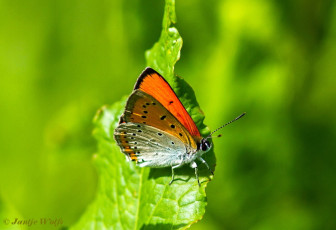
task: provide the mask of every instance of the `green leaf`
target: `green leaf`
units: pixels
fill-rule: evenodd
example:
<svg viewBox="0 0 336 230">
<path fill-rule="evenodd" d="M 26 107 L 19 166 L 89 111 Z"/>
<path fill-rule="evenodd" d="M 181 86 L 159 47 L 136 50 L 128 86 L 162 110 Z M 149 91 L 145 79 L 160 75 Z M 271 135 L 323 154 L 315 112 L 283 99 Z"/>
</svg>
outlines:
<svg viewBox="0 0 336 230">
<path fill-rule="evenodd" d="M 205 212 L 206 200 L 205 188 L 210 178 L 209 172 L 203 164 L 199 163 L 199 171 L 201 186 L 199 187 L 193 170 L 188 165 L 175 170 L 175 180 L 170 186 L 171 174 L 171 168 L 138 168 L 134 162 L 127 162 L 113 138 L 113 132 L 124 109 L 126 98 L 111 106 L 106 106 L 99 110 L 94 120 L 95 126 L 94 135 L 98 143 L 98 152 L 94 157 L 99 176 L 99 182 L 97 194 L 95 199 L 81 219 L 72 229 L 185 229 L 202 218 Z M 161 73 L 172 86 L 204 136 L 210 132 L 203 122 L 204 116 L 199 107 L 192 89 L 184 80 L 174 76 L 174 66 L 179 58 L 182 45 L 182 40 L 176 28 L 171 26 L 175 21 L 175 5 L 174 0 L 166 0 L 162 34 L 159 40 L 152 49 L 146 52 L 147 65 Z M 212 150 L 204 157 L 214 171 L 215 161 L 214 154 Z"/>
</svg>

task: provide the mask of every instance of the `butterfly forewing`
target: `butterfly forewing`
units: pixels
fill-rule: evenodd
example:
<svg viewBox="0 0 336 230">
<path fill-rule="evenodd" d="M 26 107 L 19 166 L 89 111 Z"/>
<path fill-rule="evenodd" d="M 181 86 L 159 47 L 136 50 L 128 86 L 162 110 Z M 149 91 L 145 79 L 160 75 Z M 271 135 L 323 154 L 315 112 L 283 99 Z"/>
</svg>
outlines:
<svg viewBox="0 0 336 230">
<path fill-rule="evenodd" d="M 144 92 L 139 90 L 135 90 L 129 98 L 126 106 L 125 111 L 121 119 L 121 122 L 126 122 L 137 123 L 151 126 L 168 133 L 173 136 L 181 140 L 188 148 L 197 149 L 197 145 L 194 139 L 178 120 L 164 107 L 156 99 Z"/>
<path fill-rule="evenodd" d="M 147 68 L 140 76 L 135 86 L 134 90 L 138 89 L 150 95 L 156 99 L 182 124 L 195 139 L 200 140 L 201 138 L 200 132 L 192 119 L 170 86 L 166 81 L 161 75 L 151 68 Z"/>
</svg>

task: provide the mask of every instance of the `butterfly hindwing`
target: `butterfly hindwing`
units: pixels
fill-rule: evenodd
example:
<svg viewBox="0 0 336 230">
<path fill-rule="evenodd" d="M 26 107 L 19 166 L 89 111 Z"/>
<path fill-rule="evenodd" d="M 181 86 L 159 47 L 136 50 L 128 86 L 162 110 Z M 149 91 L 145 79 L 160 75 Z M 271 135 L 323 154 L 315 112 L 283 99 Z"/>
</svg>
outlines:
<svg viewBox="0 0 336 230">
<path fill-rule="evenodd" d="M 184 143 L 176 137 L 168 133 L 148 125 L 136 123 L 121 123 L 116 129 L 114 135 L 117 142 L 123 152 L 132 160 L 136 161 L 140 167 L 150 166 L 148 167 L 166 167 L 182 163 L 183 157 L 186 153 L 186 149 Z"/>
</svg>

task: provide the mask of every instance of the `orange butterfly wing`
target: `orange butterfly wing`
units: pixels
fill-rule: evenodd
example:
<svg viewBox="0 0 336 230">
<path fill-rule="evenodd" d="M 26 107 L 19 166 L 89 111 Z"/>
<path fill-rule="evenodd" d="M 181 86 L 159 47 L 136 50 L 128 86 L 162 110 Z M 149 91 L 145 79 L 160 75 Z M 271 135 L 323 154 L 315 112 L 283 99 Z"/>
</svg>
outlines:
<svg viewBox="0 0 336 230">
<path fill-rule="evenodd" d="M 119 146 L 121 146 L 123 152 L 133 160 L 137 161 L 137 154 L 132 145 L 132 140 L 138 139 L 137 142 L 143 141 L 141 137 L 137 136 L 143 132 L 146 133 L 146 126 L 148 126 L 156 128 L 172 135 L 181 140 L 186 146 L 186 151 L 189 153 L 193 153 L 197 149 L 197 145 L 196 141 L 179 121 L 159 102 L 155 98 L 140 90 L 135 90 L 130 96 L 127 102 L 124 113 L 120 119 L 120 124 L 125 123 L 132 123 L 138 126 L 138 131 L 135 133 L 130 133 L 128 129 L 117 127 L 114 136 Z"/>
<path fill-rule="evenodd" d="M 181 102 L 178 98 L 173 90 L 165 79 L 161 75 L 151 68 L 147 67 L 137 80 L 134 90 L 138 89 L 152 96 L 158 101 L 179 121 L 188 131 L 196 140 L 200 140 L 201 136 L 199 130 Z"/>
</svg>

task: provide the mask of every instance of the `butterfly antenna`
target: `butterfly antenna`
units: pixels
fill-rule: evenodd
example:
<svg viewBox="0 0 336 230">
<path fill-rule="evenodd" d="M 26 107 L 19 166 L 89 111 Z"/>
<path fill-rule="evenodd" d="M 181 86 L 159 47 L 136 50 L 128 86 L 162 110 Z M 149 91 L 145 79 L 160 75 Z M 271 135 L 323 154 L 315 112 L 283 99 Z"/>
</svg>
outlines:
<svg viewBox="0 0 336 230">
<path fill-rule="evenodd" d="M 242 114 L 231 121 L 223 125 L 212 132 L 207 136 L 209 137 L 206 137 L 206 139 L 213 138 L 212 135 L 214 133 L 228 125 L 234 122 L 235 121 L 236 121 L 241 118 L 247 113 L 246 112 L 242 113 Z M 223 135 L 219 134 L 219 135 L 215 137 L 220 137 Z"/>
</svg>

